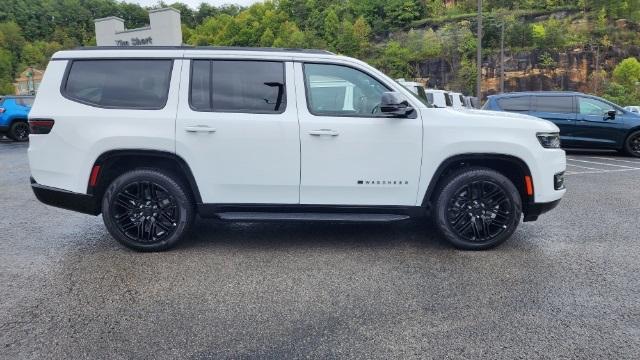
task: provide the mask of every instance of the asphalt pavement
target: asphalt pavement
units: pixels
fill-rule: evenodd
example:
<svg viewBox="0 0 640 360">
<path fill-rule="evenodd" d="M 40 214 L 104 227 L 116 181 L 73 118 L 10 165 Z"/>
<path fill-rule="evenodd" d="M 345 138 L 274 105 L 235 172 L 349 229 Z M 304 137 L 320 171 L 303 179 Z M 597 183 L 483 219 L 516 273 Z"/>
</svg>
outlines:
<svg viewBox="0 0 640 360">
<path fill-rule="evenodd" d="M 534 222 L 522 224 L 511 240 L 494 250 L 481 252 L 458 252 L 445 243 L 426 222 L 413 220 L 394 224 L 232 223 L 199 220 L 189 239 L 174 250 L 162 253 L 137 253 L 119 246 L 108 234 L 99 218 L 46 206 L 35 200 L 28 183 L 27 145 L 2 140 L 0 144 L 0 359 L 149 359 L 286 358 L 579 359 L 637 359 L 640 352 L 640 160 L 609 153 L 570 153 L 567 177 L 568 193 L 557 209 Z"/>
</svg>

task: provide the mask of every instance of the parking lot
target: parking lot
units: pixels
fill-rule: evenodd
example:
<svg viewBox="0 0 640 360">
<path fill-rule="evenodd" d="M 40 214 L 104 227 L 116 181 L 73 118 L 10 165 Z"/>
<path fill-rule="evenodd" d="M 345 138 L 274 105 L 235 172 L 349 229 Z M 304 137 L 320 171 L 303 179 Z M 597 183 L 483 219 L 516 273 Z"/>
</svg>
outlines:
<svg viewBox="0 0 640 360">
<path fill-rule="evenodd" d="M 572 152 L 568 154 L 567 195 L 556 210 L 541 217 L 538 222 L 522 224 L 511 240 L 495 250 L 482 252 L 463 252 L 452 249 L 422 220 L 390 224 L 230 223 L 199 221 L 190 239 L 171 252 L 141 254 L 122 248 L 107 234 L 100 217 L 92 217 L 41 205 L 30 192 L 26 145 L 1 140 L 0 149 L 0 358 L 251 358 L 503 358 L 565 358 L 636 359 L 640 351 L 640 160 L 603 152 Z"/>
</svg>

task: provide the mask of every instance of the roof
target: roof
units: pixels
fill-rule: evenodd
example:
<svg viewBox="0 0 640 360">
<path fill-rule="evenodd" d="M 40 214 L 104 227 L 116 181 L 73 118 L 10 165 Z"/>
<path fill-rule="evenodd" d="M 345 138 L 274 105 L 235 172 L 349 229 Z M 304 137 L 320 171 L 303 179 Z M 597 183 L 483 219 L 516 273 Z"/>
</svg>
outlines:
<svg viewBox="0 0 640 360">
<path fill-rule="evenodd" d="M 583 93 L 572 91 L 528 91 L 524 92 L 513 92 L 500 94 L 490 95 L 489 97 L 499 98 L 500 97 L 526 96 L 539 95 L 589 95 Z"/>
<path fill-rule="evenodd" d="M 184 45 L 180 46 L 102 46 L 80 47 L 75 48 L 72 50 L 152 50 L 192 50 L 237 51 L 275 52 L 294 53 L 319 54 L 331 55 L 335 55 L 335 54 L 326 50 L 316 49 L 286 48 L 253 47 L 214 46 L 197 46 Z"/>
</svg>

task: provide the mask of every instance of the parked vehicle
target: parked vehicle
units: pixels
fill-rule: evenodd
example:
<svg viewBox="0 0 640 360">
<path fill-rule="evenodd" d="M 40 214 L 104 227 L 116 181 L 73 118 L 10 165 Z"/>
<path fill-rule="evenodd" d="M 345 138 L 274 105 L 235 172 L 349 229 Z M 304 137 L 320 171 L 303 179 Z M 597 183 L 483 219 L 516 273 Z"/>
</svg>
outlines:
<svg viewBox="0 0 640 360">
<path fill-rule="evenodd" d="M 465 108 L 465 104 L 464 97 L 465 96 L 460 93 L 452 92 L 449 92 L 449 96 L 451 100 L 452 107 L 455 109 L 461 109 Z"/>
<path fill-rule="evenodd" d="M 565 153 L 559 147 L 558 128 L 549 122 L 531 117 L 509 122 L 506 118 L 433 108 L 381 72 L 360 61 L 322 51 L 237 48 L 116 48 L 106 47 L 56 52 L 50 61 L 30 115 L 31 137 L 29 155 L 33 190 L 38 199 L 47 204 L 94 215 L 102 214 L 106 227 L 116 240 L 131 248 L 148 252 L 174 247 L 190 228 L 195 215 L 238 221 L 276 220 L 391 221 L 430 215 L 445 238 L 461 249 L 484 249 L 498 245 L 513 234 L 523 215 L 526 222 L 555 207 L 564 194 Z"/>
<path fill-rule="evenodd" d="M 477 97 L 465 96 L 464 97 L 464 104 L 465 108 L 472 109 L 479 109 L 480 107 L 479 101 Z"/>
<path fill-rule="evenodd" d="M 432 97 L 431 95 L 431 101 L 430 98 L 426 93 L 423 85 L 417 82 L 411 82 L 407 81 L 404 79 L 396 79 L 397 82 L 403 86 L 422 99 L 426 101 L 433 106 Z"/>
<path fill-rule="evenodd" d="M 628 111 L 636 114 L 640 114 L 640 106 L 627 106 L 623 108 Z"/>
<path fill-rule="evenodd" d="M 33 103 L 34 98 L 31 96 L 16 96 L 11 95 L 0 97 L 0 135 L 6 135 L 11 139 L 17 141 L 27 141 L 29 137 L 29 127 L 27 121 L 29 112 Z"/>
<path fill-rule="evenodd" d="M 452 100 L 447 91 L 434 89 L 426 89 L 425 92 L 430 103 L 434 106 L 439 108 L 452 107 L 453 105 Z"/>
<path fill-rule="evenodd" d="M 640 116 L 622 108 L 617 105 L 598 97 L 576 92 L 531 92 L 527 93 L 514 93 L 490 96 L 482 109 L 515 112 L 522 114 L 526 114 L 552 121 L 559 127 L 561 140 L 564 147 L 609 149 L 619 150 L 636 157 L 640 157 Z"/>
</svg>

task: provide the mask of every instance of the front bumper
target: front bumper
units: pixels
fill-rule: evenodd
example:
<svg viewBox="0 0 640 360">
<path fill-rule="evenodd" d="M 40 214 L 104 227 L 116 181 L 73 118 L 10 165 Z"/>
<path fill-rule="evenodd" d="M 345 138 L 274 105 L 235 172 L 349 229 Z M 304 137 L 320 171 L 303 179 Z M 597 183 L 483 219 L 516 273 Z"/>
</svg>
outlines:
<svg viewBox="0 0 640 360">
<path fill-rule="evenodd" d="M 48 205 L 91 215 L 100 215 L 100 208 L 95 199 L 92 195 L 82 194 L 38 184 L 33 178 L 30 179 L 32 189 L 37 199 L 43 203 Z"/>
<path fill-rule="evenodd" d="M 561 200 L 559 199 L 554 201 L 545 203 L 530 203 L 525 205 L 523 209 L 524 217 L 523 222 L 536 221 L 540 215 L 549 211 L 557 207 Z"/>
</svg>

